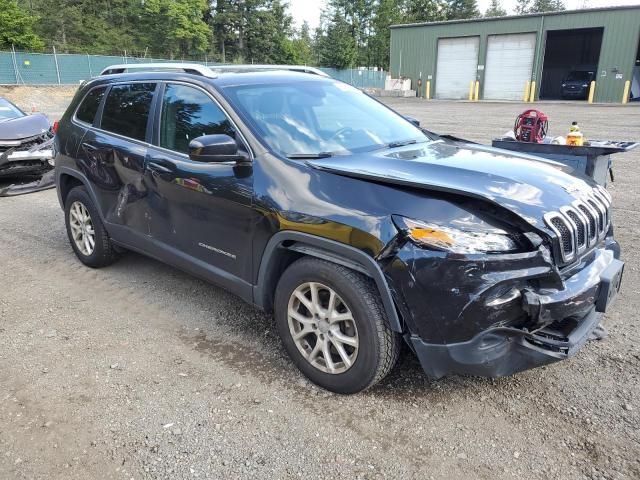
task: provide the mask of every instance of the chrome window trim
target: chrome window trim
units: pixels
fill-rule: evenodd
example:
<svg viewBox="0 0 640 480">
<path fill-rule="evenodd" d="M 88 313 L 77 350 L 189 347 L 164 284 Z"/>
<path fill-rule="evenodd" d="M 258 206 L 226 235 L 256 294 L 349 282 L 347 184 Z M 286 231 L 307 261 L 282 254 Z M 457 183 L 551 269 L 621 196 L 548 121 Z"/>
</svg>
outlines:
<svg viewBox="0 0 640 480">
<path fill-rule="evenodd" d="M 92 130 L 93 131 L 104 133 L 115 136 L 121 139 L 133 142 L 142 145 L 147 146 L 153 146 L 153 145 L 143 140 L 134 139 L 134 138 L 123 135 L 91 125 L 85 123 L 80 120 L 75 120 L 75 113 L 73 119 L 72 117 L 72 122 L 77 123 L 84 127 Z M 125 81 L 108 83 L 102 84 L 92 88 L 107 87 L 107 88 L 118 85 L 138 83 L 153 83 L 157 85 L 161 82 L 157 80 L 133 80 L 131 81 Z M 155 96 L 155 90 L 154 93 Z"/>
<path fill-rule="evenodd" d="M 94 89 L 103 87 L 106 88 L 119 85 L 126 85 L 136 83 L 153 83 L 157 85 L 171 83 L 175 83 L 200 89 L 214 101 L 229 120 L 234 128 L 239 134 L 248 150 L 251 163 L 256 158 L 248 141 L 237 125 L 220 103 L 211 94 L 201 87 L 188 82 L 181 81 L 161 80 L 132 80 L 126 81 L 112 82 L 95 86 L 88 91 L 85 96 Z M 98 132 L 116 136 L 116 137 L 124 140 L 133 142 L 148 148 L 160 149 L 182 157 L 186 160 L 198 164 L 221 165 L 237 165 L 236 161 L 222 162 L 193 162 L 187 154 L 164 148 L 157 145 L 129 137 L 88 124 L 76 118 L 74 112 L 74 116 L 71 121 L 78 124 L 83 127 Z M 157 119 L 160 121 L 160 114 Z M 76 109 L 80 107 L 81 102 Z"/>
</svg>

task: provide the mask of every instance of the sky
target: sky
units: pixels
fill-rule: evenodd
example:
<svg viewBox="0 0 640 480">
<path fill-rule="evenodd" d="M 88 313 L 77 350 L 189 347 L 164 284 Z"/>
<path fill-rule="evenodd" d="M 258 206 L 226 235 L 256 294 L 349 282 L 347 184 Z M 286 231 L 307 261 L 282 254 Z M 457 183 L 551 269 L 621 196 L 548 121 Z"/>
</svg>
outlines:
<svg viewBox="0 0 640 480">
<path fill-rule="evenodd" d="M 308 21 L 312 29 L 318 25 L 320 14 L 326 0 L 289 0 L 291 12 L 298 27 L 304 20 Z M 621 5 L 640 5 L 640 0 L 565 0 L 565 6 L 569 9 L 590 8 L 605 7 Z M 515 0 L 501 0 L 502 5 L 508 12 L 513 13 Z M 478 0 L 478 4 L 481 11 L 484 12 L 490 4 L 490 0 Z"/>
</svg>

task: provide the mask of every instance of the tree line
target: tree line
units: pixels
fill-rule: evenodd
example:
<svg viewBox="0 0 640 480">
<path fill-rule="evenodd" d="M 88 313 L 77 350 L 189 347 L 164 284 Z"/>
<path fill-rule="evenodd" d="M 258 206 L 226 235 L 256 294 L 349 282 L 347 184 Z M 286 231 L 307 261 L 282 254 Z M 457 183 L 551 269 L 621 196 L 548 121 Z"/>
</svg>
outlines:
<svg viewBox="0 0 640 480">
<path fill-rule="evenodd" d="M 389 69 L 390 26 L 396 24 L 503 16 L 507 14 L 499 0 L 493 0 L 486 12 L 480 12 L 476 0 L 327 0 L 319 25 L 313 32 L 306 22 L 296 29 L 286 0 L 0 0 L 0 49 L 17 49 L 39 51 L 53 47 L 62 53 L 110 54 L 173 59 L 207 59 L 211 62 L 236 63 L 301 64 L 337 68 L 372 66 Z M 562 0 L 517 0 L 516 13 L 520 14 L 564 10 Z"/>
</svg>

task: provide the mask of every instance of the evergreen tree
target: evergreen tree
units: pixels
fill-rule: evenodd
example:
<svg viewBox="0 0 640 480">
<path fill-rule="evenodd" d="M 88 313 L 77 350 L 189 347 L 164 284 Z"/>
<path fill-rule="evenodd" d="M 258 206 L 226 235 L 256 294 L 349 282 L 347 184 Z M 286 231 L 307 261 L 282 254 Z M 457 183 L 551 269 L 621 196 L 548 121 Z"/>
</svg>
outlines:
<svg viewBox="0 0 640 480">
<path fill-rule="evenodd" d="M 485 13 L 485 17 L 500 17 L 508 15 L 506 11 L 502 6 L 499 0 L 492 0 L 489 7 Z"/>
<path fill-rule="evenodd" d="M 374 17 L 372 22 L 373 30 L 373 35 L 369 47 L 371 51 L 371 62 L 368 66 L 378 66 L 388 71 L 389 66 L 390 44 L 390 25 L 403 23 L 405 20 L 403 13 L 398 7 L 398 0 L 379 0 L 378 4 L 374 13 Z"/>
<path fill-rule="evenodd" d="M 37 20 L 37 17 L 32 16 L 20 8 L 15 0 L 0 0 L 0 49 L 9 49 L 15 46 L 15 48 L 29 50 L 39 50 L 43 48 L 44 44 L 40 37 L 34 31 L 34 24 Z"/>
<path fill-rule="evenodd" d="M 521 15 L 529 13 L 531 0 L 516 0 L 516 4 L 515 9 L 516 14 Z"/>
<path fill-rule="evenodd" d="M 149 32 L 145 42 L 164 52 L 170 58 L 194 56 L 206 52 L 209 48 L 210 30 L 203 18 L 204 14 L 208 7 L 205 0 L 145 0 L 141 19 L 145 28 L 144 32 Z"/>
<path fill-rule="evenodd" d="M 311 37 L 309 23 L 304 21 L 299 31 L 297 31 L 291 43 L 292 53 L 294 59 L 293 63 L 301 65 L 311 65 L 315 64 L 315 60 L 313 52 L 313 41 Z"/>
<path fill-rule="evenodd" d="M 333 68 L 342 69 L 355 67 L 358 55 L 356 42 L 353 37 L 353 32 L 352 27 L 340 13 L 336 11 L 330 21 L 327 27 L 326 32 L 320 40 L 319 51 L 320 65 Z"/>
<path fill-rule="evenodd" d="M 444 20 L 446 19 L 447 9 L 447 4 L 442 0 L 405 0 L 404 5 L 405 17 L 403 21 L 407 23 L 420 22 L 428 22 Z"/>
<path fill-rule="evenodd" d="M 563 1 L 559 0 L 533 0 L 532 6 L 529 10 L 530 13 L 548 12 L 555 11 L 559 11 L 566 10 Z"/>
<path fill-rule="evenodd" d="M 448 0 L 447 2 L 446 11 L 447 19 L 455 20 L 456 19 L 468 19 L 480 17 L 480 13 L 478 9 L 476 0 Z"/>
</svg>

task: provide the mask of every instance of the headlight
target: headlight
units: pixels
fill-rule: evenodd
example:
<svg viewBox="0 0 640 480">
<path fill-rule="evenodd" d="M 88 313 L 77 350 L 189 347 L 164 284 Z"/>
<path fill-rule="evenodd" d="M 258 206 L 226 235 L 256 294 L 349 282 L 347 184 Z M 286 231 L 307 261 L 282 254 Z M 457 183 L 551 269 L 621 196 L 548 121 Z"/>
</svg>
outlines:
<svg viewBox="0 0 640 480">
<path fill-rule="evenodd" d="M 429 248 L 458 254 L 499 253 L 513 252 L 518 250 L 518 245 L 506 232 L 496 229 L 492 231 L 477 231 L 463 230 L 394 216 L 395 225 L 406 234 L 415 244 Z"/>
</svg>

